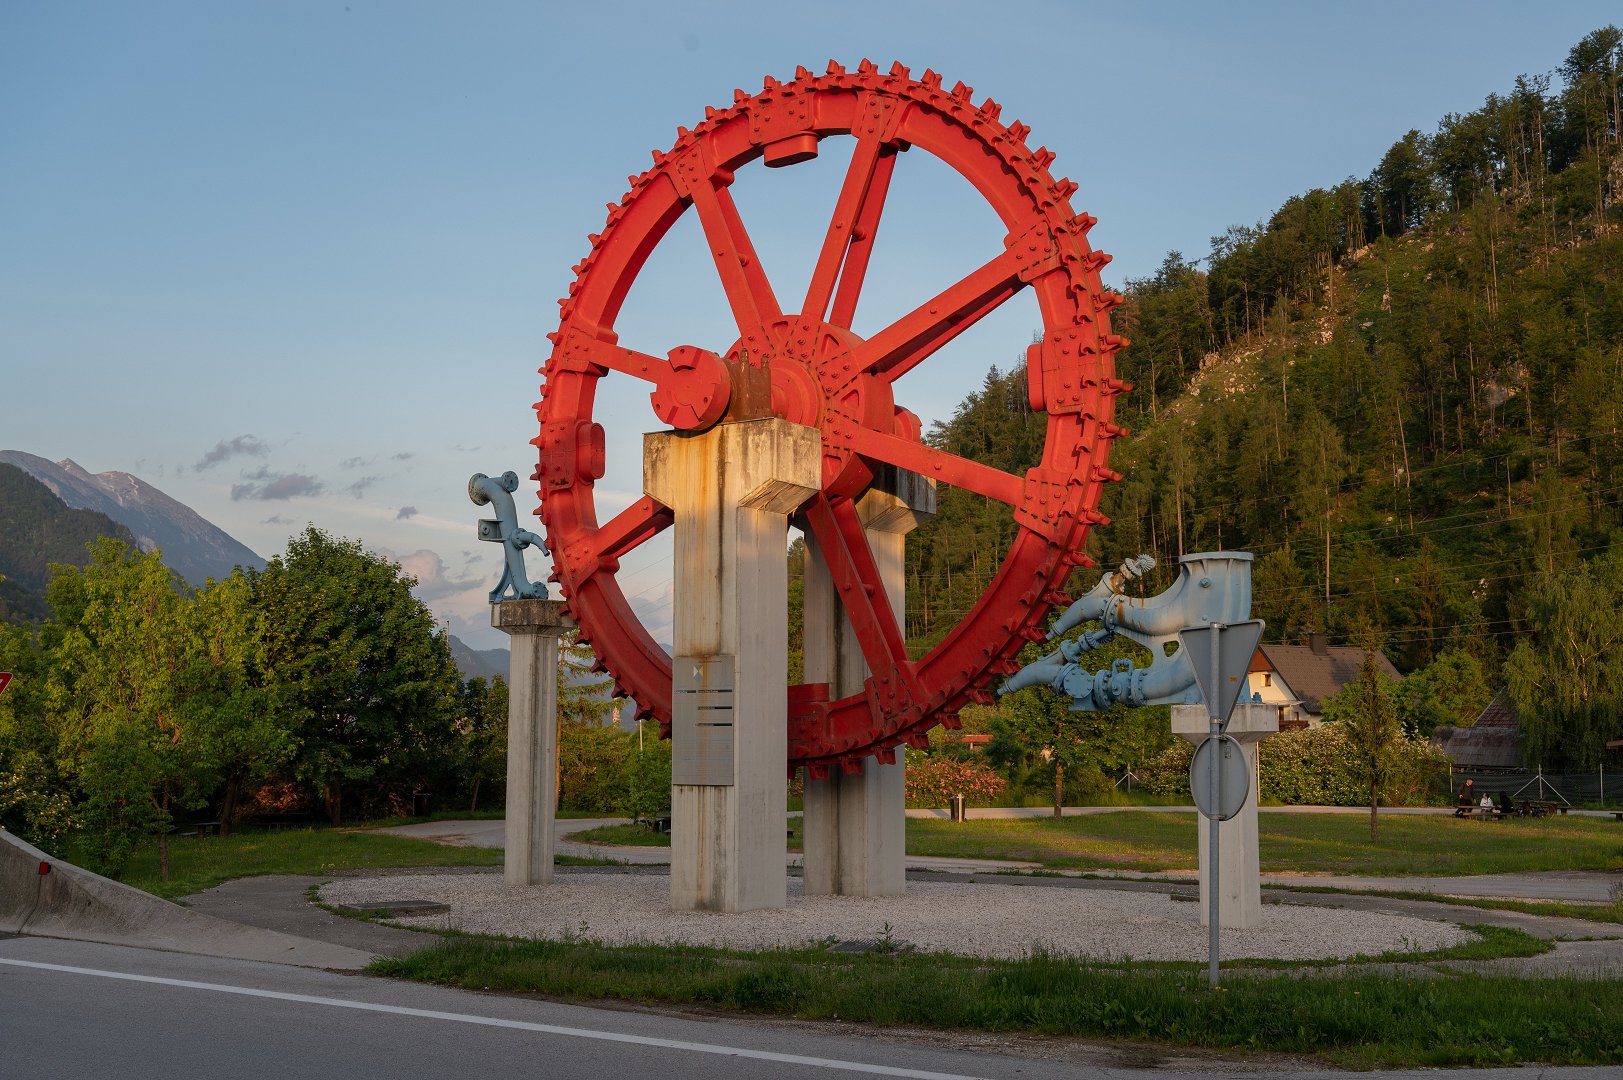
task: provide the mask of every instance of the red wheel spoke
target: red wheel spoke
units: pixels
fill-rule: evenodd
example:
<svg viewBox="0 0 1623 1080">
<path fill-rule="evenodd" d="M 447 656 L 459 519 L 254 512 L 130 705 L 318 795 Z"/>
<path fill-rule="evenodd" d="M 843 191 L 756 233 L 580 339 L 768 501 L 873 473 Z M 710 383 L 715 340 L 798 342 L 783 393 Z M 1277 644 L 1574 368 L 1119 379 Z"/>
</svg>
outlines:
<svg viewBox="0 0 1623 1080">
<path fill-rule="evenodd" d="M 1013 253 L 1006 251 L 872 337 L 854 352 L 860 367 L 894 380 L 927 358 L 953 338 L 994 310 L 1021 288 L 1019 261 Z"/>
<path fill-rule="evenodd" d="M 617 345 L 607 341 L 575 334 L 567 341 L 570 354 L 606 368 L 657 384 L 670 375 L 670 365 L 666 360 Z"/>
<path fill-rule="evenodd" d="M 896 162 L 896 152 L 888 151 L 881 154 L 876 166 L 868 197 L 858 218 L 829 321 L 848 330 L 853 322 L 855 308 L 872 252 L 874 239 Z"/>
<path fill-rule="evenodd" d="M 644 496 L 599 528 L 594 539 L 599 557 L 618 559 L 670 526 L 674 520 L 674 514 L 670 509 L 649 496 Z"/>
<path fill-rule="evenodd" d="M 1020 478 L 965 458 L 899 436 L 861 429 L 848 436 L 852 447 L 858 454 L 903 468 L 1017 507 L 1022 502 L 1024 481 Z"/>
<path fill-rule="evenodd" d="M 876 674 L 885 674 L 909 664 L 905 643 L 855 508 L 848 499 L 819 494 L 804 511 L 825 559 L 839 599 L 851 623 L 870 671 Z"/>
<path fill-rule="evenodd" d="M 765 327 L 781 315 L 777 300 L 757 256 L 730 194 L 725 187 L 717 187 L 710 183 L 698 183 L 691 195 L 737 325 L 746 342 L 758 336 L 757 349 L 766 349 Z"/>
<path fill-rule="evenodd" d="M 826 317 L 831 298 L 835 299 L 834 323 L 848 329 L 860 289 L 895 162 L 895 150 L 883 146 L 877 138 L 867 137 L 857 142 L 811 281 L 802 314 L 820 321 Z"/>
</svg>

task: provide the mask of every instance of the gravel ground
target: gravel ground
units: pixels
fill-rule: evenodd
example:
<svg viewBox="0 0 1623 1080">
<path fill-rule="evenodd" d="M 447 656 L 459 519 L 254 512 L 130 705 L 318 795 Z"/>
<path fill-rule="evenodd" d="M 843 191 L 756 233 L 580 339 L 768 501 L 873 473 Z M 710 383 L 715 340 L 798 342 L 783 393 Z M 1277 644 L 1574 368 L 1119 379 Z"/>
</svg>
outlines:
<svg viewBox="0 0 1623 1080">
<path fill-rule="evenodd" d="M 449 904 L 451 913 L 397 919 L 401 925 L 544 938 L 580 937 L 610 944 L 679 943 L 741 949 L 797 947 L 814 942 L 890 939 L 917 949 L 996 958 L 1016 958 L 1034 946 L 1100 959 L 1205 960 L 1207 940 L 1197 904 L 1154 893 L 984 884 L 909 882 L 904 898 L 804 897 L 800 879 L 790 879 L 788 908 L 735 914 L 677 913 L 669 909 L 669 879 L 661 875 L 560 874 L 550 886 L 513 888 L 492 874 L 414 874 L 334 881 L 321 887 L 322 900 L 334 904 L 421 900 Z M 1471 940 L 1476 936 L 1457 925 L 1384 913 L 1289 905 L 1266 905 L 1261 929 L 1222 931 L 1222 958 L 1310 959 L 1441 948 Z"/>
</svg>

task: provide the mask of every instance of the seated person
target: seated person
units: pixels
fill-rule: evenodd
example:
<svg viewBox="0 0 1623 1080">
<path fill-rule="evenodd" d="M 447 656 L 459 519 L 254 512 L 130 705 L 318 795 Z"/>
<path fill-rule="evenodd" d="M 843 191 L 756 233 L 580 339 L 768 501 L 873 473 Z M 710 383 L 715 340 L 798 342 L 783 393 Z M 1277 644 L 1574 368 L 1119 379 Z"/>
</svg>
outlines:
<svg viewBox="0 0 1623 1080">
<path fill-rule="evenodd" d="M 1491 796 L 1485 792 L 1481 797 L 1479 804 L 1479 808 L 1482 814 L 1489 816 L 1493 815 L 1494 805 Z"/>
<path fill-rule="evenodd" d="M 1497 802 L 1495 812 L 1497 817 L 1509 817 L 1513 812 L 1513 808 L 1508 794 L 1501 793 Z"/>
</svg>

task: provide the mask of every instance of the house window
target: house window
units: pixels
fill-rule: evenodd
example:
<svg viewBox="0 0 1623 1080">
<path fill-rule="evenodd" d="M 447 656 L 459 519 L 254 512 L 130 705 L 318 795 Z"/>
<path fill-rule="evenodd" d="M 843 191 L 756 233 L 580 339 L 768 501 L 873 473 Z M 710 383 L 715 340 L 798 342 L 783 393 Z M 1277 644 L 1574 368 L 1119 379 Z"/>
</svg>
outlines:
<svg viewBox="0 0 1623 1080">
<path fill-rule="evenodd" d="M 1267 687 L 1272 685 L 1271 677 L 1271 673 L 1264 672 L 1263 675 L 1263 685 Z"/>
</svg>

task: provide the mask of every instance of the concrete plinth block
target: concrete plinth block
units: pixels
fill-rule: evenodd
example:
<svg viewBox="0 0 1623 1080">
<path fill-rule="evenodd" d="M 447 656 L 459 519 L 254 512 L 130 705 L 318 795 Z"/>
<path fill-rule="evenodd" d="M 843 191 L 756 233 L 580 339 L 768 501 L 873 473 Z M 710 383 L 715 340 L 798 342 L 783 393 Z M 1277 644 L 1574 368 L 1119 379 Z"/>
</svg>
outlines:
<svg viewBox="0 0 1623 1080">
<path fill-rule="evenodd" d="M 806 777 L 804 807 L 804 878 L 807 895 L 901 896 L 905 889 L 905 753 L 898 747 L 896 762 L 885 765 L 872 756 L 863 759 L 860 771 L 849 774 L 835 768 L 825 780 Z M 862 692 L 869 669 L 850 621 L 846 616 L 814 533 L 806 529 L 803 656 L 806 682 L 828 682 L 833 700 Z M 892 610 L 901 622 L 905 599 L 904 536 L 935 511 L 935 482 L 918 474 L 886 466 L 877 470 L 873 486 L 855 506 Z"/>
<path fill-rule="evenodd" d="M 1247 799 L 1236 816 L 1219 824 L 1220 871 L 1219 924 L 1222 928 L 1249 929 L 1261 925 L 1260 867 L 1257 814 L 1259 796 L 1256 764 L 1258 742 L 1278 730 L 1278 707 L 1270 704 L 1243 701 L 1236 704 L 1225 732 L 1240 744 L 1252 779 Z M 1175 705 L 1172 709 L 1171 729 L 1173 733 L 1197 745 L 1209 737 L 1210 715 L 1204 705 Z M 1210 844 L 1210 819 L 1197 813 L 1200 863 L 1200 906 L 1202 926 L 1209 923 Z"/>
<path fill-rule="evenodd" d="M 725 423 L 705 432 L 649 433 L 644 440 L 644 491 L 675 512 L 674 672 L 690 700 L 680 700 L 673 684 L 672 908 L 733 912 L 786 906 L 787 616 L 787 517 L 821 489 L 821 442 L 818 430 L 774 419 Z M 682 710 L 694 713 L 680 723 Z"/>
<path fill-rule="evenodd" d="M 561 636 L 575 627 L 561 600 L 517 599 L 492 604 L 492 626 L 510 635 L 509 712 L 505 831 L 504 880 L 512 885 L 537 885 L 552 882 L 553 872 L 556 801 L 558 706 L 556 689 Z"/>
</svg>

